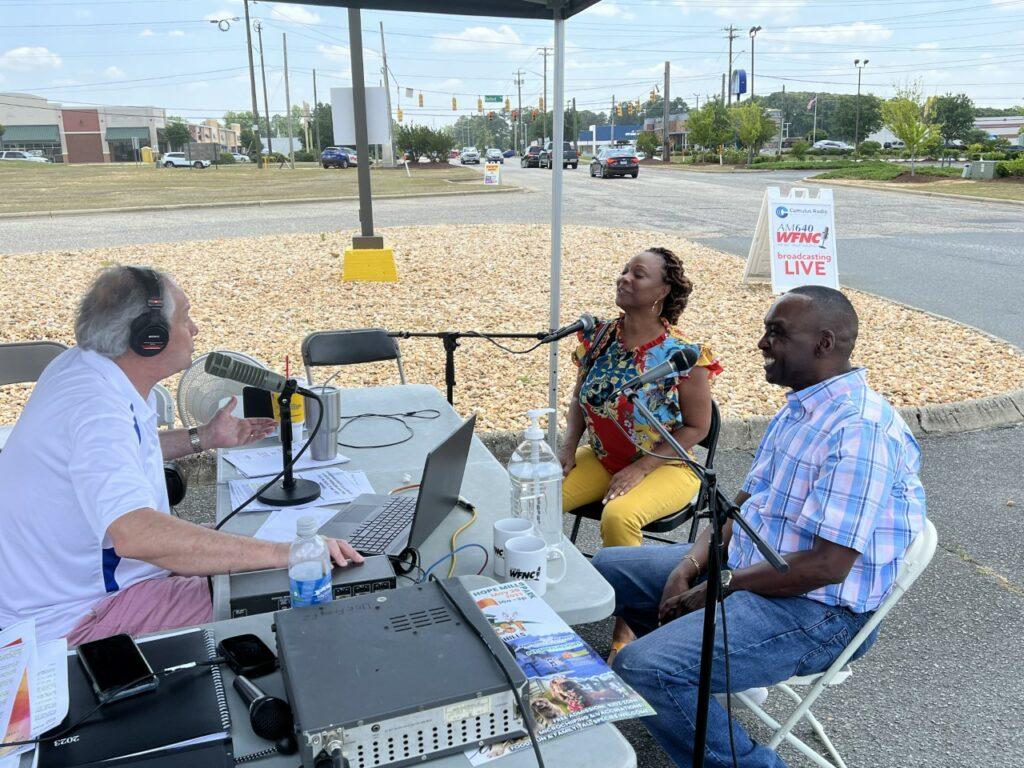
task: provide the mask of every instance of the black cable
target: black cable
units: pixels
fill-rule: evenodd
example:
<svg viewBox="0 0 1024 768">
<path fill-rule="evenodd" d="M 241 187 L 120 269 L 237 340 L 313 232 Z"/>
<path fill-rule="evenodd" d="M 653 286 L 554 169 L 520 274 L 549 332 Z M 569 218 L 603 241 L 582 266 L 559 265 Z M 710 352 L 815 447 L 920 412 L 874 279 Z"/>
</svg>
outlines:
<svg viewBox="0 0 1024 768">
<path fill-rule="evenodd" d="M 490 342 L 503 351 L 512 354 L 528 354 L 547 342 L 543 339 L 539 340 L 536 344 L 524 350 L 515 350 L 505 346 L 489 336 L 481 332 L 473 331 L 469 331 L 462 334 L 467 337 L 471 337 L 482 338 Z"/>
<path fill-rule="evenodd" d="M 475 631 L 507 680 L 516 703 L 520 710 L 536 757 L 538 768 L 546 768 L 540 749 L 533 721 L 532 710 L 524 705 L 521 695 L 504 663 L 498 658 L 490 644 L 473 621 L 469 617 L 461 606 L 451 595 L 442 581 L 435 576 L 431 575 L 430 580 L 437 584 L 442 593 L 447 600 L 457 611 L 465 623 Z"/>
<path fill-rule="evenodd" d="M 214 530 L 220 530 L 223 526 L 267 489 L 281 479 L 287 470 L 287 463 L 282 470 L 264 485 L 259 488 L 247 499 L 241 504 L 230 512 L 226 517 L 214 526 Z M 301 395 L 311 397 L 319 403 L 317 421 L 310 435 L 300 450 L 291 460 L 291 465 L 295 464 L 308 448 L 321 426 L 323 418 L 323 407 L 322 400 L 314 393 L 307 390 L 302 390 Z"/>
<path fill-rule="evenodd" d="M 403 552 L 398 555 L 388 555 L 387 557 L 394 567 L 397 575 L 402 576 L 418 583 L 427 575 L 419 565 L 420 559 L 418 549 L 411 547 L 407 547 Z M 420 579 L 413 579 L 407 575 L 414 570 L 418 571 L 420 575 Z"/>
<path fill-rule="evenodd" d="M 738 763 L 734 741 L 733 726 L 733 715 L 731 703 L 731 685 L 726 612 L 724 603 L 725 597 L 721 596 L 719 601 L 720 605 L 723 638 L 725 682 L 727 721 L 733 768 L 738 768 Z"/>
<path fill-rule="evenodd" d="M 434 420 L 440 417 L 440 411 L 436 409 L 422 409 L 413 411 L 383 414 L 379 413 L 367 413 L 341 417 L 341 421 L 348 421 L 339 428 L 338 433 L 339 437 L 344 430 L 360 419 L 379 418 L 398 422 L 406 429 L 407 433 L 402 439 L 389 443 L 360 445 L 343 443 L 339 440 L 338 444 L 342 447 L 360 449 L 371 449 L 397 446 L 411 440 L 415 433 L 411 426 L 404 419 L 413 418 L 424 420 Z"/>
</svg>

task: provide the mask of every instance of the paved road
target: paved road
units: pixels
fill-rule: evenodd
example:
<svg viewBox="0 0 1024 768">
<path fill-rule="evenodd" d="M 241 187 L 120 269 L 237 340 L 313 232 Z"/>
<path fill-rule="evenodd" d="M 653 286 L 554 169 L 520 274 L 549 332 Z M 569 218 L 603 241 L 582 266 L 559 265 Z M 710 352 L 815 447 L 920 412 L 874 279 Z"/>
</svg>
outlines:
<svg viewBox="0 0 1024 768">
<path fill-rule="evenodd" d="M 873 292 L 969 323 L 1024 347 L 1024 309 L 1020 300 L 1021 275 L 1024 268 L 1024 207 L 926 197 L 841 187 L 836 189 L 841 279 L 845 285 Z M 745 257 L 765 186 L 798 183 L 804 172 L 721 174 L 695 173 L 643 167 L 639 179 L 593 179 L 583 167 L 565 172 L 565 223 L 625 226 L 679 232 L 707 245 Z M 352 202 L 255 208 L 235 208 L 0 221 L 0 252 L 58 250 L 121 244 L 358 228 L 358 207 Z M 548 222 L 550 215 L 550 178 L 548 172 L 505 163 L 506 180 L 531 190 L 530 194 L 377 201 L 375 219 L 387 225 L 492 222 Z"/>
</svg>

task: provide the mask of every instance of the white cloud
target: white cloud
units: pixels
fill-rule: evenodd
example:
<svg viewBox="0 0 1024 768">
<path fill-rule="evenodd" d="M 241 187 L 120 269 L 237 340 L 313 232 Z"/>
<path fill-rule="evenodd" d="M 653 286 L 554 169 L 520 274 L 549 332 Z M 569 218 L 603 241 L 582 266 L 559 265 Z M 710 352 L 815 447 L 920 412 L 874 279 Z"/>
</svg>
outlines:
<svg viewBox="0 0 1024 768">
<path fill-rule="evenodd" d="M 938 43 L 932 42 L 924 42 L 926 43 L 921 43 L 916 46 L 916 50 L 936 50 L 940 47 Z"/>
<path fill-rule="evenodd" d="M 437 84 L 432 90 L 453 91 L 463 86 L 463 80 L 456 78 L 449 78 Z"/>
<path fill-rule="evenodd" d="M 337 45 L 317 44 L 317 51 L 326 58 L 331 61 L 349 64 L 351 60 L 350 55 L 350 50 L 349 46 Z M 375 61 L 379 60 L 380 56 L 378 52 L 364 47 L 363 51 L 364 63 L 367 61 Z"/>
<path fill-rule="evenodd" d="M 282 3 L 276 3 L 272 9 L 271 16 L 277 20 L 301 24 L 311 25 L 320 23 L 321 17 L 316 13 L 310 11 L 300 5 L 294 5 Z"/>
<path fill-rule="evenodd" d="M 113 64 L 104 70 L 104 75 L 111 79 L 122 79 L 126 76 L 123 70 Z"/>
<path fill-rule="evenodd" d="M 632 20 L 636 19 L 636 14 L 626 10 L 616 3 L 607 1 L 598 3 L 590 7 L 586 12 L 592 15 L 607 18 L 620 18 L 624 20 Z"/>
<path fill-rule="evenodd" d="M 87 9 L 80 9 L 76 9 L 74 15 L 78 18 L 88 18 L 92 16 L 92 11 Z"/>
<path fill-rule="evenodd" d="M 992 5 L 996 6 L 996 8 L 1002 11 L 1007 11 L 1020 10 L 1020 0 L 991 0 Z"/>
<path fill-rule="evenodd" d="M 149 37 L 153 37 L 155 34 L 152 29 L 147 28 L 140 32 L 139 37 L 145 38 Z"/>
<path fill-rule="evenodd" d="M 188 90 L 193 91 L 204 90 L 210 88 L 210 83 L 206 81 L 198 81 L 189 83 L 184 87 Z"/>
<path fill-rule="evenodd" d="M 787 22 L 796 18 L 798 10 L 807 4 L 806 0 L 787 0 L 785 4 L 780 4 L 771 0 L 757 0 L 749 4 L 734 6 L 728 4 L 716 7 L 713 12 L 717 17 L 724 19 L 741 23 L 745 22 L 770 23 L 778 24 Z M 746 29 L 736 30 L 741 37 L 745 35 Z"/>
<path fill-rule="evenodd" d="M 893 30 L 877 23 L 856 22 L 851 24 L 826 26 L 810 26 L 790 27 L 786 31 L 797 42 L 815 42 L 824 44 L 842 42 L 874 42 L 888 40 L 893 36 Z"/>
<path fill-rule="evenodd" d="M 236 12 L 228 10 L 220 10 L 213 13 L 205 15 L 203 19 L 209 22 L 217 22 L 223 20 L 228 20 L 237 19 L 238 15 Z"/>
<path fill-rule="evenodd" d="M 57 69 L 63 64 L 59 55 L 44 47 L 24 46 L 8 50 L 0 56 L 0 68 L 22 71 L 29 71 L 39 69 Z"/>
<path fill-rule="evenodd" d="M 459 33 L 448 35 L 435 35 L 430 48 L 435 51 L 456 52 L 473 52 L 492 51 L 497 48 L 506 53 L 513 51 L 521 41 L 517 33 L 507 25 L 502 25 L 496 29 L 484 26 L 470 27 Z"/>
<path fill-rule="evenodd" d="M 185 36 L 185 32 L 181 30 L 172 30 L 168 32 L 168 36 L 174 38 L 180 38 Z"/>
</svg>

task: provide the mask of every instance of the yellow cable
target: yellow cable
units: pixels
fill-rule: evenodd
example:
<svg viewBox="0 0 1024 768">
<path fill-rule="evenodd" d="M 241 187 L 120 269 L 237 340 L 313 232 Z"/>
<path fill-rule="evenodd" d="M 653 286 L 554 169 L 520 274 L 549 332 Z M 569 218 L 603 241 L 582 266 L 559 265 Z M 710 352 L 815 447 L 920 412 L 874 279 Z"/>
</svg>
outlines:
<svg viewBox="0 0 1024 768">
<path fill-rule="evenodd" d="M 455 531 L 452 536 L 450 542 L 450 549 L 452 553 L 451 561 L 448 573 L 448 578 L 453 577 L 456 566 L 457 555 L 455 555 L 456 543 L 459 535 L 474 523 L 477 517 L 477 512 L 475 506 L 470 505 L 469 508 L 471 515 L 470 519 L 462 526 Z"/>
</svg>

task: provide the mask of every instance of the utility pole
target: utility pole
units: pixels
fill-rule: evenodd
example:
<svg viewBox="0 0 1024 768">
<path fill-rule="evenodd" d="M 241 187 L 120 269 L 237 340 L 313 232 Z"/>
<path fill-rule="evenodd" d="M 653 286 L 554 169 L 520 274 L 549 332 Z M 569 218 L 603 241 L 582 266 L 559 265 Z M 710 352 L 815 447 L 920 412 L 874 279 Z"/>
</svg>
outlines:
<svg viewBox="0 0 1024 768">
<path fill-rule="evenodd" d="M 522 109 L 522 90 L 523 78 L 522 80 L 523 70 L 517 70 L 515 74 L 516 78 L 518 105 L 518 118 L 516 122 L 518 130 L 516 143 L 514 149 L 519 153 L 525 152 L 525 134 L 524 129 L 525 125 L 525 121 Z"/>
<path fill-rule="evenodd" d="M 549 47 L 538 48 L 538 50 L 544 58 L 543 79 L 543 106 L 542 110 L 543 114 L 543 128 L 542 145 L 546 145 L 547 137 L 547 109 L 548 105 L 547 90 L 547 62 L 548 56 L 552 55 L 552 49 Z M 552 109 L 552 116 L 554 114 Z"/>
<path fill-rule="evenodd" d="M 818 108 L 818 100 L 819 94 L 815 92 L 814 101 L 814 108 L 812 130 L 812 144 L 816 142 L 817 116 Z"/>
<path fill-rule="evenodd" d="M 855 130 L 854 151 L 857 151 L 859 136 L 859 116 L 860 110 L 859 106 L 861 86 L 861 80 L 862 70 L 870 61 L 866 59 L 862 61 L 857 58 L 854 63 L 858 72 L 858 81 L 856 103 Z"/>
<path fill-rule="evenodd" d="M 696 110 L 699 111 L 700 107 L 700 94 L 698 93 L 694 93 L 695 98 Z"/>
<path fill-rule="evenodd" d="M 785 82 L 782 87 L 782 102 L 779 139 L 779 146 L 777 156 L 781 156 L 782 145 L 786 137 L 786 122 L 787 112 L 786 89 Z"/>
<path fill-rule="evenodd" d="M 736 29 L 732 24 L 730 27 L 724 30 L 728 33 L 728 70 L 726 83 L 727 89 L 727 106 L 731 105 L 732 92 L 732 76 L 733 72 L 732 68 L 733 60 L 732 50 L 733 46 L 733 40 L 737 37 L 736 33 Z"/>
<path fill-rule="evenodd" d="M 394 167 L 394 142 L 392 130 L 390 87 L 390 74 L 388 70 L 383 25 L 383 21 L 379 22 L 381 43 L 382 59 L 383 66 L 382 69 L 383 81 L 385 86 L 386 102 L 389 117 L 388 122 L 388 145 L 384 149 L 384 163 L 386 167 Z"/>
<path fill-rule="evenodd" d="M 244 0 L 244 8 L 246 31 L 248 61 L 250 78 L 253 122 L 257 129 L 257 140 L 259 137 L 258 124 L 259 122 L 253 58 L 250 20 L 249 13 L 248 0 Z M 257 149 L 257 160 L 258 168 L 264 169 L 263 157 L 261 152 Z"/>
<path fill-rule="evenodd" d="M 610 116 L 611 133 L 610 134 L 610 146 L 615 146 L 615 122 L 616 110 L 615 97 L 613 94 Z"/>
<path fill-rule="evenodd" d="M 286 104 L 286 121 L 289 143 L 289 160 L 291 169 L 294 170 L 294 156 L 293 141 L 292 120 L 290 98 L 288 69 L 287 46 L 286 33 L 282 33 L 284 57 L 284 73 Z"/>
<path fill-rule="evenodd" d="M 268 99 L 265 73 L 264 52 L 262 37 L 262 24 L 257 19 L 255 26 L 258 36 L 261 70 L 262 87 L 264 104 L 264 110 L 266 122 L 267 140 L 268 144 L 267 149 L 269 160 L 269 153 L 271 150 L 271 140 L 272 130 Z"/>
<path fill-rule="evenodd" d="M 722 74 L 721 97 L 723 104 L 726 99 L 726 75 L 725 73 Z"/>
<path fill-rule="evenodd" d="M 750 84 L 750 99 L 754 99 L 754 67 L 755 61 L 754 57 L 755 47 L 755 38 L 758 32 L 763 28 L 759 26 L 752 26 L 749 31 L 749 34 L 751 42 L 751 61 Z"/>
<path fill-rule="evenodd" d="M 318 156 L 322 149 L 320 140 L 318 112 L 319 103 L 317 97 L 316 71 L 314 67 L 313 72 L 313 84 L 314 106 L 313 116 L 314 118 L 314 138 L 316 145 L 316 155 Z"/>
<path fill-rule="evenodd" d="M 670 61 L 664 62 L 664 81 L 663 104 L 663 143 L 662 162 L 666 164 L 670 162 L 670 135 L 669 131 L 670 109 Z"/>
<path fill-rule="evenodd" d="M 573 142 L 573 146 L 578 149 L 579 131 L 578 118 L 578 114 L 576 106 L 576 100 L 574 96 L 572 100 L 573 124 L 574 135 Z"/>
</svg>

